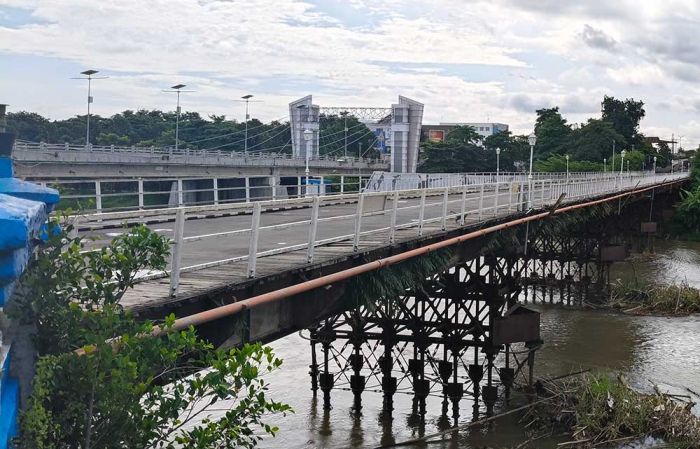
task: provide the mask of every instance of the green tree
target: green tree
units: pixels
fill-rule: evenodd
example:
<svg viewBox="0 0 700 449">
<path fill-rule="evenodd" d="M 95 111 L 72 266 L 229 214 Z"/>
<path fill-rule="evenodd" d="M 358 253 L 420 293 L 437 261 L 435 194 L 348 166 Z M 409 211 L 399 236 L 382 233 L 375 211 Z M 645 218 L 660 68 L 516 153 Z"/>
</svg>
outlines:
<svg viewBox="0 0 700 449">
<path fill-rule="evenodd" d="M 151 337 L 155 323 L 138 321 L 120 306 L 119 301 L 126 290 L 132 286 L 137 272 L 146 268 L 164 269 L 168 246 L 166 240 L 143 226 L 135 228 L 99 250 L 85 252 L 82 238 L 68 239 L 69 227 L 59 233 L 54 222 L 50 226 L 48 244 L 40 249 L 37 258 L 22 280 L 18 300 L 10 311 L 14 317 L 36 326 L 39 357 L 34 385 L 28 408 L 21 416 L 21 437 L 17 443 L 20 448 L 77 448 L 84 449 L 169 448 L 254 447 L 264 434 L 275 434 L 277 429 L 263 422 L 266 414 L 290 411 L 288 406 L 268 399 L 263 374 L 279 367 L 281 363 L 269 349 L 257 344 L 227 351 L 219 350 L 200 338 L 192 327 L 178 332 L 172 331 L 174 316 L 169 316 L 161 326 L 168 333 L 162 338 Z M 224 403 L 224 413 L 214 413 L 210 407 Z"/>
<path fill-rule="evenodd" d="M 563 154 L 566 150 L 566 143 L 572 128 L 567 123 L 567 121 L 560 115 L 558 106 L 554 108 L 542 109 L 536 111 L 537 115 L 535 126 L 535 133 L 537 137 L 537 142 L 535 148 L 535 156 L 539 159 L 544 159 L 553 154 Z"/>
<path fill-rule="evenodd" d="M 629 145 L 637 148 L 641 146 L 643 141 L 643 137 L 639 132 L 639 126 L 641 119 L 645 117 L 644 103 L 633 99 L 619 100 L 611 96 L 605 95 L 602 104 L 602 120 L 610 123 L 617 132 L 622 135 Z"/>
<path fill-rule="evenodd" d="M 509 130 L 491 135 L 485 138 L 483 142 L 484 148 L 488 151 L 495 151 L 497 147 L 501 149 L 500 160 L 500 166 L 502 171 L 516 171 L 520 168 L 526 167 L 529 162 L 529 145 L 527 140 L 527 136 L 514 136 Z"/>
<path fill-rule="evenodd" d="M 443 142 L 425 142 L 422 146 L 422 159 L 419 166 L 420 171 L 428 173 L 451 173 L 458 172 L 495 171 L 495 155 L 493 151 L 486 151 L 480 144 L 482 137 L 470 126 L 460 126 L 448 133 Z"/>
<path fill-rule="evenodd" d="M 566 156 L 555 154 L 546 159 L 536 161 L 534 164 L 534 170 L 540 172 L 553 172 L 560 173 L 565 172 L 567 167 Z M 568 164 L 570 172 L 601 172 L 604 170 L 604 166 L 602 162 L 582 161 L 573 160 L 571 157 Z"/>
<path fill-rule="evenodd" d="M 332 115 L 321 114 L 320 118 L 319 151 L 320 155 L 332 155 L 336 157 L 340 157 L 344 156 L 346 152 L 345 127 L 347 124 L 347 156 L 352 157 L 356 157 L 361 154 L 365 157 L 374 158 L 379 157 L 379 153 L 375 148 L 377 137 L 368 127 L 357 118 L 348 114 Z"/>
<path fill-rule="evenodd" d="M 572 130 L 565 144 L 565 153 L 577 160 L 582 160 L 601 162 L 605 159 L 612 162 L 612 146 L 614 141 L 618 149 L 625 148 L 626 142 L 623 136 L 616 131 L 610 123 L 596 119 L 590 119 L 585 125 L 577 129 Z"/>
</svg>

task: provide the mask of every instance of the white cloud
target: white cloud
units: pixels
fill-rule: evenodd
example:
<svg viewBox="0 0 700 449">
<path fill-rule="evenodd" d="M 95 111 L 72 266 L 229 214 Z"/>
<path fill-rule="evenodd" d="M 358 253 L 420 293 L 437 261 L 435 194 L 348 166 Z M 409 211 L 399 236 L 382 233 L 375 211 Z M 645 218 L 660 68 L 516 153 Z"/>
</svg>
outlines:
<svg viewBox="0 0 700 449">
<path fill-rule="evenodd" d="M 541 0 L 442 0 L 318 2 L 287 0 L 220 1 L 216 0 L 0 0 L 0 14 L 5 6 L 27 10 L 30 23 L 0 27 L 0 56 L 28 55 L 57 67 L 95 67 L 110 75 L 110 79 L 95 84 L 96 113 L 107 114 L 128 108 L 171 108 L 172 99 L 159 90 L 176 82 L 186 83 L 198 92 L 182 97 L 186 109 L 240 116 L 239 106 L 229 100 L 252 91 L 265 102 L 255 104 L 255 114 L 267 120 L 283 116 L 287 101 L 312 92 L 319 104 L 387 105 L 400 94 L 426 102 L 426 121 L 467 121 L 487 118 L 510 123 L 517 132 L 528 132 L 534 120 L 534 108 L 557 106 L 574 122 L 596 114 L 603 95 L 641 98 L 647 103 L 648 117 L 643 124 L 652 130 L 671 130 L 676 125 L 693 134 L 694 101 L 687 100 L 681 105 L 669 100 L 667 93 L 691 92 L 696 99 L 694 84 L 700 77 L 700 44 L 696 44 L 694 24 L 700 19 L 700 7 L 694 0 L 668 0 L 662 3 L 627 0 L 612 3 Z M 58 117 L 82 112 L 82 86 L 66 80 L 71 74 L 52 70 L 32 75 L 31 83 L 16 70 L 0 72 L 0 95 L 20 109 L 32 109 Z M 0 24 L 12 14 L 10 10 L 0 17 Z M 664 110 L 650 110 L 661 103 Z"/>
</svg>

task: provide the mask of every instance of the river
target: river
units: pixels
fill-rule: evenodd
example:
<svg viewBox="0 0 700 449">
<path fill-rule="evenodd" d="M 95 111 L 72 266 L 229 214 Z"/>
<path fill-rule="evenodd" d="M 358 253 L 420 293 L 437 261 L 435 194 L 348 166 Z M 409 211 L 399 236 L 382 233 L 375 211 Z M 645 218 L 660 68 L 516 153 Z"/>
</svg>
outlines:
<svg viewBox="0 0 700 449">
<path fill-rule="evenodd" d="M 679 394 L 692 395 L 697 404 L 700 398 L 687 391 L 700 392 L 700 316 L 674 318 L 624 315 L 616 313 L 549 306 L 535 306 L 541 313 L 541 333 L 546 345 L 537 353 L 536 376 L 546 378 L 589 368 L 623 373 L 636 388 L 651 392 L 653 383 L 666 390 Z M 412 395 L 396 393 L 394 416 L 392 424 L 384 424 L 380 417 L 382 402 L 381 393 L 364 392 L 362 416 L 357 417 L 351 410 L 352 392 L 336 390 L 332 392 L 333 410 L 323 411 L 321 396 L 313 398 L 308 371 L 310 351 L 308 342 L 296 334 L 273 343 L 276 354 L 284 360 L 283 368 L 265 377 L 270 384 L 270 396 L 291 405 L 296 412 L 285 416 L 270 417 L 268 421 L 280 427 L 279 434 L 274 438 L 267 438 L 260 443 L 262 448 L 347 448 L 374 447 L 380 444 L 403 441 L 440 430 L 441 398 L 429 398 L 425 425 L 420 427 L 410 419 Z M 633 256 L 632 261 L 615 265 L 611 273 L 613 279 L 644 279 L 662 283 L 681 282 L 700 288 L 700 243 L 680 242 L 657 242 L 655 255 Z M 447 437 L 442 443 L 430 444 L 430 448 L 463 448 L 470 449 L 515 447 L 527 438 L 516 416 L 499 419 L 489 430 L 479 429 L 459 433 L 455 438 Z M 461 423 L 471 420 L 472 401 L 466 396 L 461 402 Z M 553 438 L 536 442 L 538 448 L 555 448 L 562 439 Z M 694 412 L 700 415 L 700 407 L 696 405 Z"/>
</svg>

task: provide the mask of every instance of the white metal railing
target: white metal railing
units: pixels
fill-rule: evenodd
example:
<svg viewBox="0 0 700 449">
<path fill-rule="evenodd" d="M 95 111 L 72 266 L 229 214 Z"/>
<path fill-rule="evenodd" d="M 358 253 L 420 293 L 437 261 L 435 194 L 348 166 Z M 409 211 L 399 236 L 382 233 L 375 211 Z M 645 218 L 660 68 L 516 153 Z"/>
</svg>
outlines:
<svg viewBox="0 0 700 449">
<path fill-rule="evenodd" d="M 181 274 L 235 262 L 246 261 L 248 277 L 256 277 L 256 262 L 262 257 L 306 249 L 306 262 L 313 263 L 315 255 L 315 248 L 333 243 L 352 242 L 353 250 L 358 251 L 362 243 L 373 245 L 391 244 L 395 242 L 397 230 L 414 228 L 417 236 L 424 235 L 429 224 L 436 231 L 446 230 L 449 219 L 461 225 L 507 215 L 519 210 L 538 209 L 553 205 L 563 193 L 565 203 L 639 187 L 687 178 L 689 173 L 657 174 L 649 172 L 616 174 L 601 173 L 575 177 L 556 174 L 550 177 L 487 182 L 450 187 L 434 187 L 421 189 L 347 194 L 334 197 L 317 195 L 294 199 L 261 201 L 241 204 L 183 207 L 168 209 L 95 214 L 78 217 L 82 223 L 101 221 L 120 221 L 147 216 L 175 215 L 174 233 L 171 242 L 171 261 L 169 270 L 141 277 L 140 280 L 170 276 L 170 296 L 176 296 Z M 249 214 L 251 220 L 234 228 L 203 234 L 186 235 L 186 221 L 208 211 L 219 211 L 236 208 Z M 190 265 L 182 266 L 183 257 L 192 257 L 203 252 L 194 250 L 188 253 L 187 244 L 226 238 L 238 247 L 247 249 L 231 250 L 230 257 L 214 260 L 198 260 Z M 308 207 L 308 218 L 279 221 L 281 216 L 262 212 L 288 205 Z M 356 205 L 332 209 L 325 217 L 320 214 L 321 206 L 338 198 L 350 200 Z M 285 247 L 271 240 L 285 239 Z M 291 229 L 297 232 L 282 233 Z"/>
<path fill-rule="evenodd" d="M 78 210 L 84 213 L 100 213 L 120 211 L 157 209 L 172 207 L 229 204 L 245 202 L 306 197 L 308 195 L 340 195 L 348 193 L 356 193 L 364 188 L 370 176 L 331 175 L 329 176 L 311 176 L 307 186 L 305 176 L 247 176 L 232 178 L 217 177 L 197 178 L 152 178 L 134 179 L 60 180 L 49 182 L 38 182 L 43 186 L 55 188 L 62 194 L 57 209 L 67 209 Z M 288 183 L 281 184 L 281 179 Z"/>
<path fill-rule="evenodd" d="M 176 149 L 168 147 L 144 146 L 87 145 L 78 145 L 66 143 L 61 144 L 40 142 L 15 141 L 14 151 L 45 152 L 84 152 L 130 154 L 159 156 L 178 156 L 208 158 L 231 158 L 236 157 L 254 160 L 271 160 L 276 159 L 304 161 L 304 158 L 295 158 L 292 154 L 266 151 L 258 151 L 245 153 L 230 151 L 181 148 Z M 322 155 L 311 159 L 313 161 L 327 161 L 331 162 L 376 164 L 383 163 L 382 160 L 349 156 L 344 156 L 340 162 L 337 156 Z"/>
</svg>

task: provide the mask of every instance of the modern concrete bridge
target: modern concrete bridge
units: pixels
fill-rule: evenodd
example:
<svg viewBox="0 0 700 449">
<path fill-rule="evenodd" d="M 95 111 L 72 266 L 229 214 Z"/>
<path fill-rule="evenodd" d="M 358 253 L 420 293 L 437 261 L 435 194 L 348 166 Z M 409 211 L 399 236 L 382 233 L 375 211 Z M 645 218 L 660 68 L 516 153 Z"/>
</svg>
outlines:
<svg viewBox="0 0 700 449">
<path fill-rule="evenodd" d="M 330 407 L 333 388 L 352 389 L 356 409 L 360 409 L 363 391 L 380 391 L 384 396 L 384 412 L 391 414 L 396 390 L 412 390 L 416 415 L 423 416 L 428 395 L 442 395 L 444 415 L 451 400 L 454 422 L 458 422 L 460 399 L 468 393 L 474 396 L 475 411 L 481 398 L 491 411 L 496 401 L 500 384 L 508 395 L 514 379 L 528 367 L 531 381 L 534 353 L 539 346 L 539 314 L 520 306 L 529 301 L 584 302 L 606 289 L 610 263 L 623 260 L 631 243 L 649 243 L 678 188 L 689 178 L 687 173 L 664 174 L 638 173 L 538 174 L 531 180 L 521 174 L 444 177 L 445 186 L 394 191 L 375 181 L 376 192 L 305 197 L 293 199 L 95 214 L 77 217 L 80 231 L 105 239 L 115 235 L 120 223 L 148 223 L 153 229 L 171 237 L 172 261 L 166 273 L 144 273 L 139 283 L 121 300 L 124 307 L 141 316 L 158 319 L 173 311 L 179 318 L 175 327 L 198 326 L 199 333 L 218 345 L 231 346 L 247 341 L 269 341 L 296 331 L 307 330 L 312 352 L 310 369 L 312 389 L 323 391 L 324 407 Z"/>
<path fill-rule="evenodd" d="M 285 154 L 262 152 L 244 154 L 217 150 L 170 150 L 152 147 L 79 146 L 56 144 L 17 142 L 12 155 L 16 175 L 20 178 L 55 187 L 62 191 L 62 204 L 81 209 L 89 208 L 99 212 L 112 209 L 121 210 L 132 208 L 211 204 L 239 201 L 286 198 L 306 191 L 307 175 L 316 190 L 335 189 L 341 191 L 358 191 L 359 179 L 366 179 L 375 171 L 388 169 L 389 163 L 385 161 L 351 157 L 316 157 L 308 161 Z"/>
</svg>

